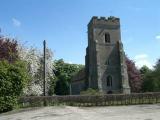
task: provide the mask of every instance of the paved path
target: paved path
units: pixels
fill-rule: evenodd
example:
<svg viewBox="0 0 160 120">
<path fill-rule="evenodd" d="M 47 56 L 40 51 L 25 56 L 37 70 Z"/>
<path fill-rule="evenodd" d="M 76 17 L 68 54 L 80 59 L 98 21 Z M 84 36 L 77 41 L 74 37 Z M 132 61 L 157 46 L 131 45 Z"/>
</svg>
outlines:
<svg viewBox="0 0 160 120">
<path fill-rule="evenodd" d="M 15 111 L 3 114 L 0 114 L 0 120 L 160 120 L 160 105 L 156 104 L 158 105 L 139 105 L 129 106 L 125 106 L 99 107 L 80 107 L 60 106 L 48 107 L 36 108 L 22 109 L 15 112 Z"/>
</svg>

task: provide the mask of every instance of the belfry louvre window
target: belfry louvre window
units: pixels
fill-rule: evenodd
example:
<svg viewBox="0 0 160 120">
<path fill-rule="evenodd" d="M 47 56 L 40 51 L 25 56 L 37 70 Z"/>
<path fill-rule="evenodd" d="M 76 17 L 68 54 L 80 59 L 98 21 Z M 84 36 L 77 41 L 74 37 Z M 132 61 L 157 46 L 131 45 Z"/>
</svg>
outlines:
<svg viewBox="0 0 160 120">
<path fill-rule="evenodd" d="M 109 74 L 109 76 L 107 76 L 107 87 L 111 87 L 112 85 L 112 78 Z"/>
<path fill-rule="evenodd" d="M 105 43 L 110 43 L 110 34 L 109 33 L 105 33 Z"/>
<path fill-rule="evenodd" d="M 110 63 L 109 59 L 107 59 L 105 65 L 109 65 Z"/>
</svg>

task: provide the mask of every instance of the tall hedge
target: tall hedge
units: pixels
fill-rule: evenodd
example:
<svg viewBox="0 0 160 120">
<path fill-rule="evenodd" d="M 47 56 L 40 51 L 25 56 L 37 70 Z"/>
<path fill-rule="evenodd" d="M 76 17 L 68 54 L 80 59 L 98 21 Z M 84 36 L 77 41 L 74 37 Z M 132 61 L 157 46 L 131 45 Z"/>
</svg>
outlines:
<svg viewBox="0 0 160 120">
<path fill-rule="evenodd" d="M 5 112 L 11 110 L 16 106 L 17 102 L 16 102 L 18 97 L 20 96 L 23 90 L 23 89 L 27 83 L 29 79 L 28 73 L 27 70 L 26 65 L 25 63 L 21 61 L 17 61 L 13 63 L 9 63 L 8 61 L 0 61 L 0 112 Z"/>
</svg>

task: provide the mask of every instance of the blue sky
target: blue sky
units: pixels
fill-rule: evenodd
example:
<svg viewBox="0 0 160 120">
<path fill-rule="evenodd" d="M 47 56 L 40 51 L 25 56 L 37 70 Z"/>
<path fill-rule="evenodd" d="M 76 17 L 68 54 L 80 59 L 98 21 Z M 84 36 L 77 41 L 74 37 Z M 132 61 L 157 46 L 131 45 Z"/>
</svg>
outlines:
<svg viewBox="0 0 160 120">
<path fill-rule="evenodd" d="M 41 49 L 42 47 L 42 41 L 46 38 L 48 47 L 51 48 L 54 53 L 54 59 L 58 59 L 63 58 L 67 62 L 77 63 L 80 64 L 84 64 L 85 50 L 87 43 L 87 25 L 92 16 L 115 16 L 120 18 L 121 22 L 121 39 L 124 45 L 125 52 L 131 59 L 135 61 L 137 66 L 141 66 L 145 64 L 150 67 L 155 63 L 158 58 L 160 58 L 160 21 L 160 1 L 158 0 L 0 0 L 0 22 L 1 34 L 17 38 L 28 46 L 33 45 Z"/>
</svg>

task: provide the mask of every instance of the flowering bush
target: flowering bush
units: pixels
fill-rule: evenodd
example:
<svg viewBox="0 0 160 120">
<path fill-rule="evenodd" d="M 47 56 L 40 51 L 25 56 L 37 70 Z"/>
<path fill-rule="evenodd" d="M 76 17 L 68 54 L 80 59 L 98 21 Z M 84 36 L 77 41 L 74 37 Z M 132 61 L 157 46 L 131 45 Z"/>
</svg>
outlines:
<svg viewBox="0 0 160 120">
<path fill-rule="evenodd" d="M 140 72 L 136 67 L 134 62 L 128 58 L 126 58 L 127 71 L 128 73 L 129 83 L 131 88 L 131 92 L 140 92 L 142 89 L 142 85 L 143 83 Z"/>
<path fill-rule="evenodd" d="M 29 83 L 27 88 L 24 91 L 24 95 L 42 95 L 43 91 L 43 53 L 41 52 L 37 49 L 33 47 L 28 48 L 19 44 L 18 47 L 18 54 L 20 59 L 26 61 L 26 62 L 28 65 L 28 71 L 31 77 L 30 83 Z M 47 95 L 49 88 L 50 84 L 49 83 L 51 78 L 54 76 L 53 71 L 54 68 L 52 59 L 53 55 L 53 54 L 50 49 L 46 49 L 46 89 Z"/>
</svg>

